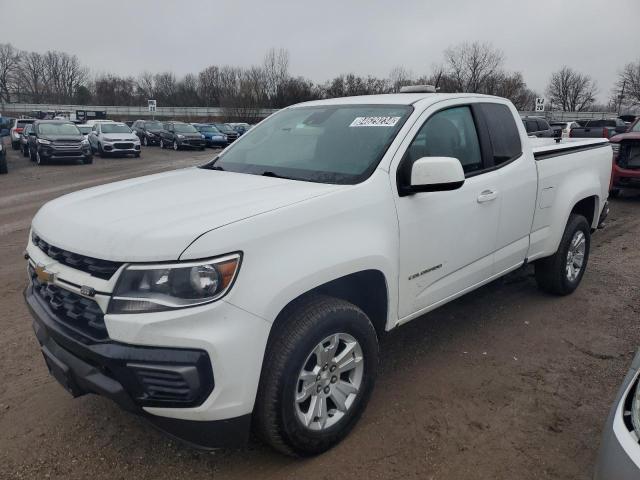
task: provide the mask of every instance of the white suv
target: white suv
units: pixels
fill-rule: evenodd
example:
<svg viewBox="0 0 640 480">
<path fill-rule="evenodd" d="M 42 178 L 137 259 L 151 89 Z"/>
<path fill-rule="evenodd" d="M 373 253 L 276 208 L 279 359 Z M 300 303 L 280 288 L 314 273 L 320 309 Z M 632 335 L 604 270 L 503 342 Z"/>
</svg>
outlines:
<svg viewBox="0 0 640 480">
<path fill-rule="evenodd" d="M 92 131 L 88 134 L 87 138 L 91 146 L 92 152 L 99 153 L 102 157 L 107 154 L 132 155 L 139 158 L 141 147 L 140 140 L 125 123 L 109 122 L 97 122 L 93 124 Z"/>
</svg>

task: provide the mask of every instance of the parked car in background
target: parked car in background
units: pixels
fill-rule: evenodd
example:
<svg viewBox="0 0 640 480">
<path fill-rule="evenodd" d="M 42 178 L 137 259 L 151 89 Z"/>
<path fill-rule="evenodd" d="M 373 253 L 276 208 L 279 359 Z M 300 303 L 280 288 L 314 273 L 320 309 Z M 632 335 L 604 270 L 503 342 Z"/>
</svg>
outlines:
<svg viewBox="0 0 640 480">
<path fill-rule="evenodd" d="M 24 157 L 29 157 L 28 140 L 29 132 L 31 131 L 33 124 L 26 124 L 23 129 L 20 136 L 20 144 L 19 148 Z"/>
<path fill-rule="evenodd" d="M 611 119 L 601 119 L 595 120 L 579 121 L 579 126 L 575 127 L 570 130 L 570 138 L 609 138 L 617 134 L 626 132 L 628 128 L 624 121 L 618 118 Z"/>
<path fill-rule="evenodd" d="M 228 142 L 227 137 L 224 133 L 220 132 L 215 126 L 209 124 L 197 123 L 191 123 L 204 137 L 207 146 L 214 147 L 223 147 L 227 146 Z"/>
<path fill-rule="evenodd" d="M 131 128 L 133 125 L 134 121 L 124 121 L 126 122 L 122 122 L 124 123 L 129 127 Z"/>
<path fill-rule="evenodd" d="M 547 120 L 541 117 L 522 117 L 522 121 L 525 127 L 526 131 L 529 136 L 534 136 L 544 138 L 553 138 L 558 136 L 556 132 L 552 129 Z"/>
<path fill-rule="evenodd" d="M 594 476 L 594 480 L 636 480 L 640 478 L 640 350 L 634 358 L 610 411 L 602 436 L 599 453 Z"/>
<path fill-rule="evenodd" d="M 622 120 L 627 124 L 629 125 L 635 122 L 638 117 L 636 115 L 628 114 L 626 115 L 620 115 L 618 118 Z"/>
<path fill-rule="evenodd" d="M 228 125 L 232 127 L 240 136 L 242 135 L 251 128 L 251 125 L 247 123 L 242 122 L 240 123 L 229 123 Z"/>
<path fill-rule="evenodd" d="M 92 125 L 82 124 L 77 124 L 77 126 L 80 131 L 85 137 L 86 138 L 93 129 L 93 127 Z"/>
<path fill-rule="evenodd" d="M 557 138 L 569 138 L 571 128 L 577 128 L 581 125 L 574 121 L 553 121 L 549 123 L 551 127 L 554 131 L 554 136 Z"/>
<path fill-rule="evenodd" d="M 183 148 L 196 148 L 202 150 L 206 147 L 206 142 L 204 136 L 192 125 L 184 122 L 172 121 L 163 123 L 164 130 L 160 133 L 160 148 L 172 148 L 176 150 Z"/>
<path fill-rule="evenodd" d="M 615 135 L 609 140 L 613 150 L 613 163 L 610 194 L 613 196 L 618 196 L 622 189 L 640 189 L 640 118 L 629 127 L 626 133 Z"/>
<path fill-rule="evenodd" d="M 137 135 L 144 146 L 155 145 L 159 144 L 162 132 L 164 131 L 164 127 L 162 123 L 156 120 L 135 120 L 132 126 L 132 131 Z"/>
<path fill-rule="evenodd" d="M 174 435 L 208 448 L 242 444 L 251 430 L 280 452 L 300 456 L 318 455 L 340 442 L 359 421 L 374 388 L 380 356 L 379 339 L 383 334 L 531 262 L 540 290 L 565 296 L 577 289 L 587 268 L 592 235 L 606 216 L 611 159 L 609 142 L 599 139 L 532 147 L 514 106 L 507 99 L 473 94 L 402 93 L 322 100 L 291 106 L 271 116 L 208 164 L 77 191 L 45 204 L 33 219 L 26 253 L 29 285 L 24 293 L 50 373 L 75 396 L 93 392 L 104 395 Z M 174 132 L 186 130 L 186 125 L 168 121 Z"/>
<path fill-rule="evenodd" d="M 15 119 L 14 125 L 11 129 L 10 133 L 12 149 L 17 150 L 20 148 L 20 136 L 26 124 L 32 124 L 36 119 L 31 118 L 29 119 Z"/>
<path fill-rule="evenodd" d="M 30 158 L 39 165 L 60 160 L 78 160 L 85 164 L 89 164 L 93 162 L 93 156 L 88 142 L 74 123 L 68 121 L 48 120 L 39 120 L 33 123 L 32 129 L 29 134 L 29 142 L 28 140 Z"/>
<path fill-rule="evenodd" d="M 226 135 L 229 143 L 233 142 L 239 138 L 240 134 L 232 128 L 232 127 L 225 123 L 214 123 L 213 125 L 219 130 Z"/>
<path fill-rule="evenodd" d="M 126 124 L 114 122 L 101 122 L 93 125 L 92 130 L 87 137 L 91 147 L 92 152 L 97 152 L 100 156 L 111 155 L 133 155 L 135 158 L 140 156 L 141 143 L 139 139 Z"/>
<path fill-rule="evenodd" d="M 8 172 L 8 168 L 6 154 L 6 147 L 4 143 L 4 135 L 0 134 L 0 174 L 7 174 Z"/>
</svg>

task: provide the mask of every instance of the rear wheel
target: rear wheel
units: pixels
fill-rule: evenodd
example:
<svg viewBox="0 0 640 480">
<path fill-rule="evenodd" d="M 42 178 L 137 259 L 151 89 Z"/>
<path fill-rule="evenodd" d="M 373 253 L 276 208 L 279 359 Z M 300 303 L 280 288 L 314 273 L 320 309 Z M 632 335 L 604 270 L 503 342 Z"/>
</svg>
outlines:
<svg viewBox="0 0 640 480">
<path fill-rule="evenodd" d="M 21 143 L 17 142 L 12 141 L 11 143 L 13 151 L 14 150 L 18 150 L 20 146 L 20 144 Z"/>
<path fill-rule="evenodd" d="M 535 275 L 538 286 L 541 290 L 558 295 L 566 295 L 572 293 L 580 283 L 586 269 L 590 250 L 590 226 L 585 217 L 581 215 L 571 214 L 558 249 L 554 255 L 535 262 Z"/>
<path fill-rule="evenodd" d="M 340 442 L 352 429 L 365 409 L 375 382 L 378 363 L 378 344 L 375 329 L 366 315 L 357 306 L 342 300 L 318 295 L 306 297 L 295 302 L 284 311 L 285 318 L 270 338 L 265 358 L 254 414 L 254 429 L 262 439 L 276 449 L 289 455 L 306 456 L 322 453 Z"/>
</svg>

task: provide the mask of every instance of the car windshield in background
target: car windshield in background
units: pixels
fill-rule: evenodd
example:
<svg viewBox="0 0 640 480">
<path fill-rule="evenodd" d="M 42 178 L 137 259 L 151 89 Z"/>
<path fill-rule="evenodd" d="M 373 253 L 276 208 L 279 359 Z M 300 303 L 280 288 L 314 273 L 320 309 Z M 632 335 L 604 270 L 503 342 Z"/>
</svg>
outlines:
<svg viewBox="0 0 640 480">
<path fill-rule="evenodd" d="M 102 134 L 123 133 L 131 133 L 131 129 L 125 124 L 108 123 L 104 123 L 101 127 Z"/>
<path fill-rule="evenodd" d="M 74 124 L 70 123 L 44 123 L 39 126 L 39 133 L 45 135 L 80 135 L 80 131 Z"/>
<path fill-rule="evenodd" d="M 236 133 L 234 129 L 227 125 L 223 124 L 216 124 L 215 127 L 221 131 L 225 133 Z"/>
<path fill-rule="evenodd" d="M 145 127 L 146 129 L 155 130 L 161 130 L 163 129 L 163 125 L 159 122 L 145 122 Z"/>
<path fill-rule="evenodd" d="M 194 126 L 193 126 L 189 124 L 174 124 L 174 131 L 178 133 L 198 133 Z"/>
<path fill-rule="evenodd" d="M 397 133 L 414 108 L 407 106 L 373 106 L 351 105 L 352 106 L 301 107 L 288 109 L 274 115 L 249 131 L 229 150 L 208 166 L 236 172 L 288 178 L 296 180 L 340 184 L 356 184 L 371 175 Z"/>
<path fill-rule="evenodd" d="M 198 126 L 197 129 L 201 132 L 207 132 L 216 133 L 220 133 L 218 129 L 212 126 Z"/>
<path fill-rule="evenodd" d="M 92 127 L 91 126 L 87 126 L 81 125 L 83 126 L 78 126 L 78 128 L 82 134 L 87 134 L 91 132 L 92 131 Z"/>
<path fill-rule="evenodd" d="M 29 120 L 31 121 L 18 121 L 16 127 L 19 128 L 24 128 L 25 126 L 33 123 L 33 120 Z"/>
</svg>

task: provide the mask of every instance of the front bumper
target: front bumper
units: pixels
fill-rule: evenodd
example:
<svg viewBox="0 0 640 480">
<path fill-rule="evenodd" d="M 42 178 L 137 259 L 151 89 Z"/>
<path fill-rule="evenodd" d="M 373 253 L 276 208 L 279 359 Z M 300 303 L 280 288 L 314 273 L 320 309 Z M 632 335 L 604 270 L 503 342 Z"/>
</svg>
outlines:
<svg viewBox="0 0 640 480">
<path fill-rule="evenodd" d="M 636 169 L 626 169 L 622 168 L 615 163 L 614 163 L 613 167 L 612 178 L 612 186 L 616 188 L 640 189 L 640 170 Z"/>
<path fill-rule="evenodd" d="M 210 401 L 215 390 L 211 359 L 207 351 L 194 348 L 173 348 L 131 345 L 109 339 L 97 342 L 89 340 L 66 327 L 42 298 L 34 292 L 33 286 L 28 286 L 24 293 L 27 304 L 34 319 L 33 326 L 49 371 L 55 379 L 75 397 L 89 393 L 97 394 L 109 398 L 126 410 L 143 416 L 155 426 L 173 436 L 198 447 L 211 448 L 243 445 L 248 437 L 251 416 L 250 412 L 236 417 L 209 420 L 199 415 L 189 417 L 189 412 L 211 411 Z M 176 403 L 176 391 L 181 399 Z M 171 398 L 167 400 L 167 390 Z M 184 415 L 171 415 L 180 412 Z"/>
<path fill-rule="evenodd" d="M 124 142 L 104 143 L 102 144 L 102 148 L 105 153 L 126 155 L 127 154 L 135 154 L 141 152 L 141 144 L 129 141 L 122 141 Z"/>
<path fill-rule="evenodd" d="M 638 433 L 634 432 L 628 416 L 625 412 L 630 408 L 630 399 L 639 380 L 640 368 L 640 351 L 636 356 L 632 365 L 619 391 L 606 423 L 603 434 L 599 453 L 594 474 L 594 480 L 631 480 L 640 478 L 640 445 L 638 441 Z"/>
<path fill-rule="evenodd" d="M 201 139 L 191 138 L 187 138 L 183 139 L 177 139 L 178 146 L 181 148 L 203 148 L 207 145 L 205 139 L 199 138 Z"/>
<path fill-rule="evenodd" d="M 38 151 L 41 157 L 47 160 L 82 160 L 91 157 L 91 151 L 89 146 L 84 146 L 79 148 L 71 147 L 60 147 L 49 145 L 38 145 Z"/>
</svg>

